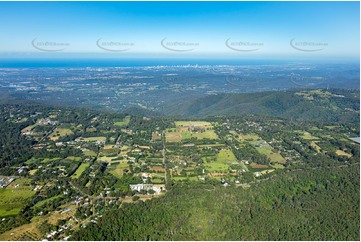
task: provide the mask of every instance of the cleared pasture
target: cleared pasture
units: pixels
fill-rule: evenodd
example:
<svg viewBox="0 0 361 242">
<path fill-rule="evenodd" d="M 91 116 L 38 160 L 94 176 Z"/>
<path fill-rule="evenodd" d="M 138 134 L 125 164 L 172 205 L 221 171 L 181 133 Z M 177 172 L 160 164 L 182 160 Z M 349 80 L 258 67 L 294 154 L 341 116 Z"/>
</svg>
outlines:
<svg viewBox="0 0 361 242">
<path fill-rule="evenodd" d="M 90 163 L 82 163 L 71 177 L 71 178 L 75 179 L 79 178 L 86 168 L 90 166 Z"/>
<path fill-rule="evenodd" d="M 56 141 L 62 137 L 64 137 L 64 136 L 73 134 L 73 133 L 70 129 L 66 128 L 58 127 L 49 135 L 49 137 L 52 141 Z"/>
<path fill-rule="evenodd" d="M 31 179 L 25 178 L 20 178 L 15 180 L 4 189 L 0 189 L 0 217 L 10 216 L 13 215 L 17 215 L 20 211 L 26 204 L 29 198 L 35 194 L 35 191 L 33 191 L 33 187 L 30 185 Z"/>
</svg>

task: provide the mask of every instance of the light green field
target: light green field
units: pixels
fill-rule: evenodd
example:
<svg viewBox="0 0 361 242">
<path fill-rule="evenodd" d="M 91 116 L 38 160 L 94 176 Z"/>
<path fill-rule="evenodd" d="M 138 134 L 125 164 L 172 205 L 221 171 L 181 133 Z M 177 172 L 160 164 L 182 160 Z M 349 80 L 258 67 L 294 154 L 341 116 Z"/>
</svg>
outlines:
<svg viewBox="0 0 361 242">
<path fill-rule="evenodd" d="M 0 189 L 0 217 L 3 217 L 18 214 L 22 208 L 26 205 L 28 199 L 35 194 L 35 192 L 30 184 L 31 179 L 23 178 L 19 178 L 14 181 L 4 189 Z M 19 184 L 19 187 L 15 188 L 15 184 Z"/>
<path fill-rule="evenodd" d="M 169 142 L 181 142 L 182 138 L 182 134 L 178 132 L 166 132 L 165 135 L 166 141 Z"/>
<path fill-rule="evenodd" d="M 41 163 L 46 163 L 59 160 L 62 158 L 46 158 L 42 160 Z"/>
<path fill-rule="evenodd" d="M 53 197 L 40 201 L 33 206 L 35 207 L 39 207 L 50 201 L 54 200 L 63 196 L 64 195 L 58 195 Z"/>
<path fill-rule="evenodd" d="M 255 147 L 259 153 L 266 155 L 271 161 L 276 162 L 283 164 L 287 161 L 282 157 L 282 155 L 278 153 L 272 152 L 272 148 L 268 143 L 261 139 L 262 138 L 255 134 L 245 134 L 239 133 L 238 136 L 237 140 L 241 143 L 247 142 L 254 146 L 256 146 Z M 234 131 L 232 131 L 230 132 L 236 135 L 238 134 Z"/>
<path fill-rule="evenodd" d="M 197 147 L 223 147 L 227 145 L 220 143 L 222 144 L 211 144 L 201 145 L 197 145 Z"/>
<path fill-rule="evenodd" d="M 90 150 L 85 150 L 87 151 L 83 151 L 83 154 L 86 156 L 96 156 L 96 153 L 94 151 Z"/>
<path fill-rule="evenodd" d="M 172 177 L 172 180 L 176 181 L 187 180 L 194 181 L 198 181 L 198 177 Z"/>
<path fill-rule="evenodd" d="M 216 171 L 220 172 L 224 172 L 228 171 L 229 167 L 227 164 L 216 162 L 211 162 L 204 165 L 206 166 L 206 170 L 209 172 L 216 172 Z"/>
<path fill-rule="evenodd" d="M 124 127 L 128 125 L 130 121 L 130 116 L 126 116 L 122 121 L 116 122 L 113 124 L 120 127 Z"/>
<path fill-rule="evenodd" d="M 203 132 L 192 132 L 183 129 L 176 132 L 166 132 L 166 141 L 169 142 L 181 142 L 181 141 L 193 138 L 202 139 L 211 139 L 215 140 L 219 139 L 219 138 L 215 132 L 213 131 L 215 130 L 207 130 Z"/>
<path fill-rule="evenodd" d="M 276 162 L 283 164 L 287 161 L 282 157 L 282 155 L 281 154 L 272 152 L 272 148 L 270 145 L 269 148 L 256 148 L 258 152 L 267 156 L 271 161 Z"/>
<path fill-rule="evenodd" d="M 109 172 L 113 175 L 118 178 L 121 178 L 123 175 L 125 169 L 129 169 L 129 165 L 126 163 L 120 163 L 115 165 L 109 166 L 108 165 Z"/>
<path fill-rule="evenodd" d="M 231 150 L 222 149 L 217 155 L 216 157 L 217 161 L 218 162 L 223 163 L 227 163 L 237 161 L 237 158 L 236 158 Z"/>
<path fill-rule="evenodd" d="M 191 138 L 204 139 L 219 139 L 217 134 L 212 130 L 207 130 L 203 132 L 198 132 L 196 133 L 187 131 L 183 131 L 181 132 L 182 138 L 182 140 L 186 140 Z"/>
<path fill-rule="evenodd" d="M 242 134 L 238 134 L 238 136 L 237 140 L 240 142 L 245 142 L 245 141 L 249 142 L 256 141 L 261 139 L 258 135 L 254 134 L 244 134 L 240 133 Z M 237 132 L 232 131 L 235 133 Z"/>
<path fill-rule="evenodd" d="M 180 126 L 186 127 L 194 125 L 195 126 L 201 126 L 206 128 L 208 127 L 212 127 L 212 124 L 208 122 L 202 121 L 175 121 L 176 128 L 177 127 L 182 127 Z"/>
<path fill-rule="evenodd" d="M 222 149 L 216 156 L 216 161 L 206 162 L 205 165 L 207 171 L 209 172 L 213 172 L 217 171 L 220 172 L 224 172 L 228 171 L 230 162 L 231 163 L 237 161 L 237 160 L 232 151 L 227 149 Z M 205 159 L 202 160 L 206 160 L 206 157 Z"/>
<path fill-rule="evenodd" d="M 152 132 L 152 140 L 154 141 L 161 140 L 161 138 L 162 136 L 157 134 L 156 132 Z"/>
<path fill-rule="evenodd" d="M 311 135 L 310 133 L 305 131 L 301 137 L 302 139 L 309 140 L 317 140 L 320 138 Z"/>
<path fill-rule="evenodd" d="M 79 178 L 86 168 L 89 167 L 90 164 L 88 163 L 82 163 L 78 168 L 75 173 L 70 177 L 74 179 L 75 179 Z"/>
<path fill-rule="evenodd" d="M 259 172 L 257 172 L 261 175 L 273 172 L 274 171 L 276 170 L 272 169 L 269 169 L 271 170 L 264 170 Z"/>
<path fill-rule="evenodd" d="M 352 157 L 352 154 L 347 153 L 341 150 L 337 150 L 336 153 L 337 155 L 341 156 L 345 156 L 349 158 Z"/>
<path fill-rule="evenodd" d="M 310 145 L 318 152 L 316 153 L 320 153 L 321 149 L 320 146 L 317 145 L 315 141 L 311 141 Z"/>
<path fill-rule="evenodd" d="M 22 133 L 25 133 L 30 131 L 35 127 L 38 125 L 36 124 L 32 125 L 26 127 L 21 130 Z"/>
<path fill-rule="evenodd" d="M 81 159 L 81 157 L 70 156 L 66 158 L 67 160 L 80 161 Z"/>
<path fill-rule="evenodd" d="M 83 138 L 83 140 L 88 142 L 97 141 L 106 141 L 106 137 L 101 136 L 99 137 L 91 137 Z"/>
<path fill-rule="evenodd" d="M 113 157 L 101 156 L 103 157 L 98 157 L 98 159 L 96 160 L 101 161 L 109 163 L 113 161 L 111 160 L 117 157 Z"/>
<path fill-rule="evenodd" d="M 340 127 L 341 126 L 324 126 L 327 128 L 331 130 L 333 130 Z"/>
<path fill-rule="evenodd" d="M 272 167 L 276 169 L 284 169 L 284 166 L 280 164 L 275 164 L 273 165 L 269 165 Z"/>
<path fill-rule="evenodd" d="M 66 128 L 63 128 L 57 127 L 49 136 L 50 139 L 54 141 L 58 140 L 60 137 L 64 137 L 64 136 L 73 134 L 73 133 L 70 129 Z M 56 135 L 59 134 L 59 136 Z"/>
<path fill-rule="evenodd" d="M 32 169 L 34 170 L 30 170 L 29 173 L 31 176 L 35 174 L 38 169 Z"/>
</svg>

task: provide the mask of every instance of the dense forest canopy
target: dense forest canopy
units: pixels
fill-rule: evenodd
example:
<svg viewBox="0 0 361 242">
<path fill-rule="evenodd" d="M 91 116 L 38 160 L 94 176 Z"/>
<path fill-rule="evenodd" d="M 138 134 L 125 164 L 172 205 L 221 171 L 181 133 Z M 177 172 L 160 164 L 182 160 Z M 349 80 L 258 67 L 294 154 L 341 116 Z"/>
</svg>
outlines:
<svg viewBox="0 0 361 242">
<path fill-rule="evenodd" d="M 187 182 L 175 184 L 164 197 L 134 204 L 125 204 L 121 209 L 106 212 L 98 224 L 92 224 L 76 233 L 72 239 L 77 240 L 360 240 L 359 232 L 360 224 L 359 216 L 360 212 L 359 205 L 360 200 L 359 185 L 359 164 L 351 167 L 335 167 L 328 169 L 317 169 L 283 173 L 272 177 L 268 180 L 258 183 L 247 189 L 220 186 L 218 182 L 209 182 L 205 183 Z"/>
</svg>

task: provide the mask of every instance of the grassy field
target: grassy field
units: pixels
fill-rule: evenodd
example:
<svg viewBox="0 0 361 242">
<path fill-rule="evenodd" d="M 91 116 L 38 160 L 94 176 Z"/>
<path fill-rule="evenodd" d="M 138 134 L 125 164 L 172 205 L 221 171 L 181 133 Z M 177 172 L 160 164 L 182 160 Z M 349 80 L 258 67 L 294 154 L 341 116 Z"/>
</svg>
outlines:
<svg viewBox="0 0 361 242">
<path fill-rule="evenodd" d="M 240 133 L 238 134 L 234 131 L 232 131 L 230 132 L 236 135 L 238 135 L 238 137 L 236 138 L 240 143 L 241 141 L 241 143 L 246 141 L 249 142 L 260 140 L 262 139 L 257 135 L 255 134 L 244 134 Z"/>
<path fill-rule="evenodd" d="M 81 157 L 70 156 L 66 158 L 67 160 L 80 161 L 81 159 Z"/>
<path fill-rule="evenodd" d="M 0 241 L 21 241 L 28 240 L 29 242 L 30 238 L 36 241 L 40 241 L 42 238 L 41 232 L 39 231 L 38 227 L 40 224 L 40 222 L 30 222 L 32 223 L 22 225 L 13 229 L 2 234 L 0 234 Z M 24 236 L 30 237 L 29 238 L 24 238 Z M 33 218 L 32 221 L 34 220 Z"/>
<path fill-rule="evenodd" d="M 114 125 L 121 127 L 124 127 L 128 125 L 130 121 L 130 116 L 126 116 L 122 121 L 115 122 Z"/>
<path fill-rule="evenodd" d="M 193 138 L 202 139 L 211 139 L 215 140 L 219 139 L 219 138 L 215 132 L 213 131 L 215 130 L 206 130 L 202 132 L 192 132 L 187 130 L 187 128 L 179 128 L 175 129 L 168 129 L 165 135 L 166 135 L 166 141 L 169 142 L 180 142 L 189 139 Z"/>
<path fill-rule="evenodd" d="M 206 139 L 219 139 L 219 138 L 215 132 L 213 131 L 215 130 L 207 130 L 203 132 L 196 132 L 182 131 L 182 140 L 191 139 L 189 138 Z"/>
<path fill-rule="evenodd" d="M 35 174 L 38 169 L 32 169 L 34 170 L 30 170 L 29 173 L 31 176 Z"/>
<path fill-rule="evenodd" d="M 161 140 L 161 135 L 155 132 L 152 132 L 152 139 L 153 141 L 157 141 Z"/>
<path fill-rule="evenodd" d="M 8 231 L 0 235 L 0 241 L 32 241 L 30 240 L 40 241 L 44 239 L 44 235 L 38 229 L 42 222 L 46 221 L 50 224 L 56 224 L 60 220 L 64 220 L 68 219 L 74 215 L 76 210 L 75 205 L 66 204 L 61 206 L 62 211 L 66 208 L 71 208 L 71 211 L 67 213 L 62 213 L 58 211 L 54 211 L 44 216 L 37 216 L 32 218 L 30 223 L 25 224 Z"/>
<path fill-rule="evenodd" d="M 97 157 L 99 158 L 96 160 L 101 161 L 108 163 L 110 163 L 114 160 L 112 159 L 116 159 L 118 157 L 114 157 L 102 156 L 103 157 Z"/>
<path fill-rule="evenodd" d="M 90 164 L 88 163 L 82 163 L 71 177 L 71 178 L 76 179 L 80 177 L 80 176 L 87 167 L 89 167 Z"/>
<path fill-rule="evenodd" d="M 35 207 L 39 207 L 50 201 L 54 200 L 63 196 L 64 195 L 56 195 L 58 196 L 51 197 L 47 199 L 40 201 L 33 206 Z"/>
<path fill-rule="evenodd" d="M 0 189 L 0 217 L 14 215 L 18 214 L 25 205 L 28 199 L 35 194 L 35 192 L 30 184 L 31 179 L 25 178 L 21 178 L 14 181 L 4 189 Z"/>
<path fill-rule="evenodd" d="M 83 138 L 83 140 L 88 142 L 97 141 L 105 141 L 106 139 L 106 137 L 101 136 L 99 137 L 91 137 Z"/>
<path fill-rule="evenodd" d="M 256 148 L 258 152 L 267 156 L 271 161 L 276 162 L 283 164 L 287 161 L 278 153 L 272 152 L 272 147 L 270 146 L 266 148 Z"/>
<path fill-rule="evenodd" d="M 25 133 L 30 131 L 36 126 L 38 125 L 36 124 L 32 125 L 26 127 L 21 130 L 21 133 Z"/>
<path fill-rule="evenodd" d="M 341 156 L 345 156 L 349 158 L 352 157 L 352 154 L 347 153 L 341 150 L 337 150 L 336 153 L 337 155 Z"/>
<path fill-rule="evenodd" d="M 121 178 L 123 175 L 125 169 L 129 169 L 129 165 L 126 163 L 119 163 L 119 164 L 108 166 L 109 170 L 110 168 L 109 172 L 113 175 L 118 178 Z"/>
<path fill-rule="evenodd" d="M 264 170 L 259 172 L 257 172 L 261 175 L 273 172 L 274 170 L 275 169 L 272 169 L 268 170 Z"/>
<path fill-rule="evenodd" d="M 216 157 L 217 161 L 218 162 L 223 163 L 227 163 L 237 161 L 237 159 L 234 155 L 232 151 L 227 149 L 222 149 L 217 155 Z"/>
<path fill-rule="evenodd" d="M 275 164 L 273 165 L 269 165 L 272 167 L 276 169 L 284 169 L 285 167 L 283 165 L 279 164 Z"/>
<path fill-rule="evenodd" d="M 178 132 L 166 132 L 165 137 L 167 142 L 181 142 L 182 138 L 182 134 Z"/>
<path fill-rule="evenodd" d="M 191 181 L 198 181 L 198 177 L 193 177 L 195 176 L 191 177 L 184 177 L 180 176 L 178 177 L 172 177 L 172 180 L 176 181 L 187 180 L 187 179 Z"/>
<path fill-rule="evenodd" d="M 241 144 L 247 142 L 255 147 L 258 152 L 267 156 L 271 161 L 276 162 L 281 164 L 285 164 L 286 162 L 285 158 L 280 154 L 272 151 L 272 146 L 265 142 L 262 138 L 255 134 L 245 134 L 239 133 L 238 135 L 235 131 L 231 131 L 232 134 L 236 135 L 237 139 Z M 302 133 L 303 135 L 303 130 Z"/>
<path fill-rule="evenodd" d="M 64 137 L 64 136 L 73 134 L 73 133 L 70 129 L 66 128 L 57 127 L 49 136 L 50 139 L 54 141 L 57 141 L 60 137 Z"/>
<path fill-rule="evenodd" d="M 251 168 L 256 169 L 267 169 L 268 167 L 268 165 L 259 164 L 253 163 L 251 163 L 250 166 Z"/>
<path fill-rule="evenodd" d="M 320 153 L 321 149 L 320 146 L 317 145 L 315 141 L 311 141 L 310 145 L 318 152 L 316 153 Z"/>
<path fill-rule="evenodd" d="M 182 127 L 180 126 L 186 127 L 194 125 L 194 126 L 198 126 L 205 127 L 205 128 L 212 127 L 212 124 L 208 122 L 202 121 L 175 121 L 176 128 L 177 127 Z"/>
<path fill-rule="evenodd" d="M 232 151 L 227 149 L 223 149 L 215 156 L 216 160 L 216 161 L 207 162 L 205 163 L 206 169 L 209 172 L 216 172 L 216 171 L 220 172 L 224 172 L 228 171 L 230 162 L 231 163 L 237 161 L 237 160 Z"/>
<path fill-rule="evenodd" d="M 46 163 L 59 160 L 62 158 L 46 158 L 42 160 L 41 163 Z"/>
<path fill-rule="evenodd" d="M 85 150 L 87 151 L 83 151 L 83 154 L 86 156 L 96 156 L 97 155 L 94 151 L 90 150 Z"/>
<path fill-rule="evenodd" d="M 302 139 L 309 140 L 317 140 L 320 138 L 311 135 L 309 132 L 304 132 L 302 136 L 301 137 Z"/>
</svg>

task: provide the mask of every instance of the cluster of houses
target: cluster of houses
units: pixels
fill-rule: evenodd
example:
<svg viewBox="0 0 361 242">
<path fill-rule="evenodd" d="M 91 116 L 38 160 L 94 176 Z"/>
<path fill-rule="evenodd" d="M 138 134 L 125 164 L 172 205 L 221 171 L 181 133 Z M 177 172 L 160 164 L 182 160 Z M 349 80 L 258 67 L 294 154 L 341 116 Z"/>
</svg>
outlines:
<svg viewBox="0 0 361 242">
<path fill-rule="evenodd" d="M 13 177 L 8 177 L 0 176 L 0 188 L 4 188 L 9 185 L 9 184 L 15 180 L 15 178 Z"/>
<path fill-rule="evenodd" d="M 137 184 L 133 185 L 130 185 L 130 189 L 133 191 L 140 192 L 142 190 L 144 190 L 148 192 L 151 190 L 153 190 L 156 194 L 160 194 L 163 191 L 165 191 L 165 185 L 163 184 Z"/>
<path fill-rule="evenodd" d="M 188 127 L 188 131 L 193 132 L 204 132 L 205 130 L 205 128 L 201 126 L 198 126 L 192 125 Z"/>
</svg>

